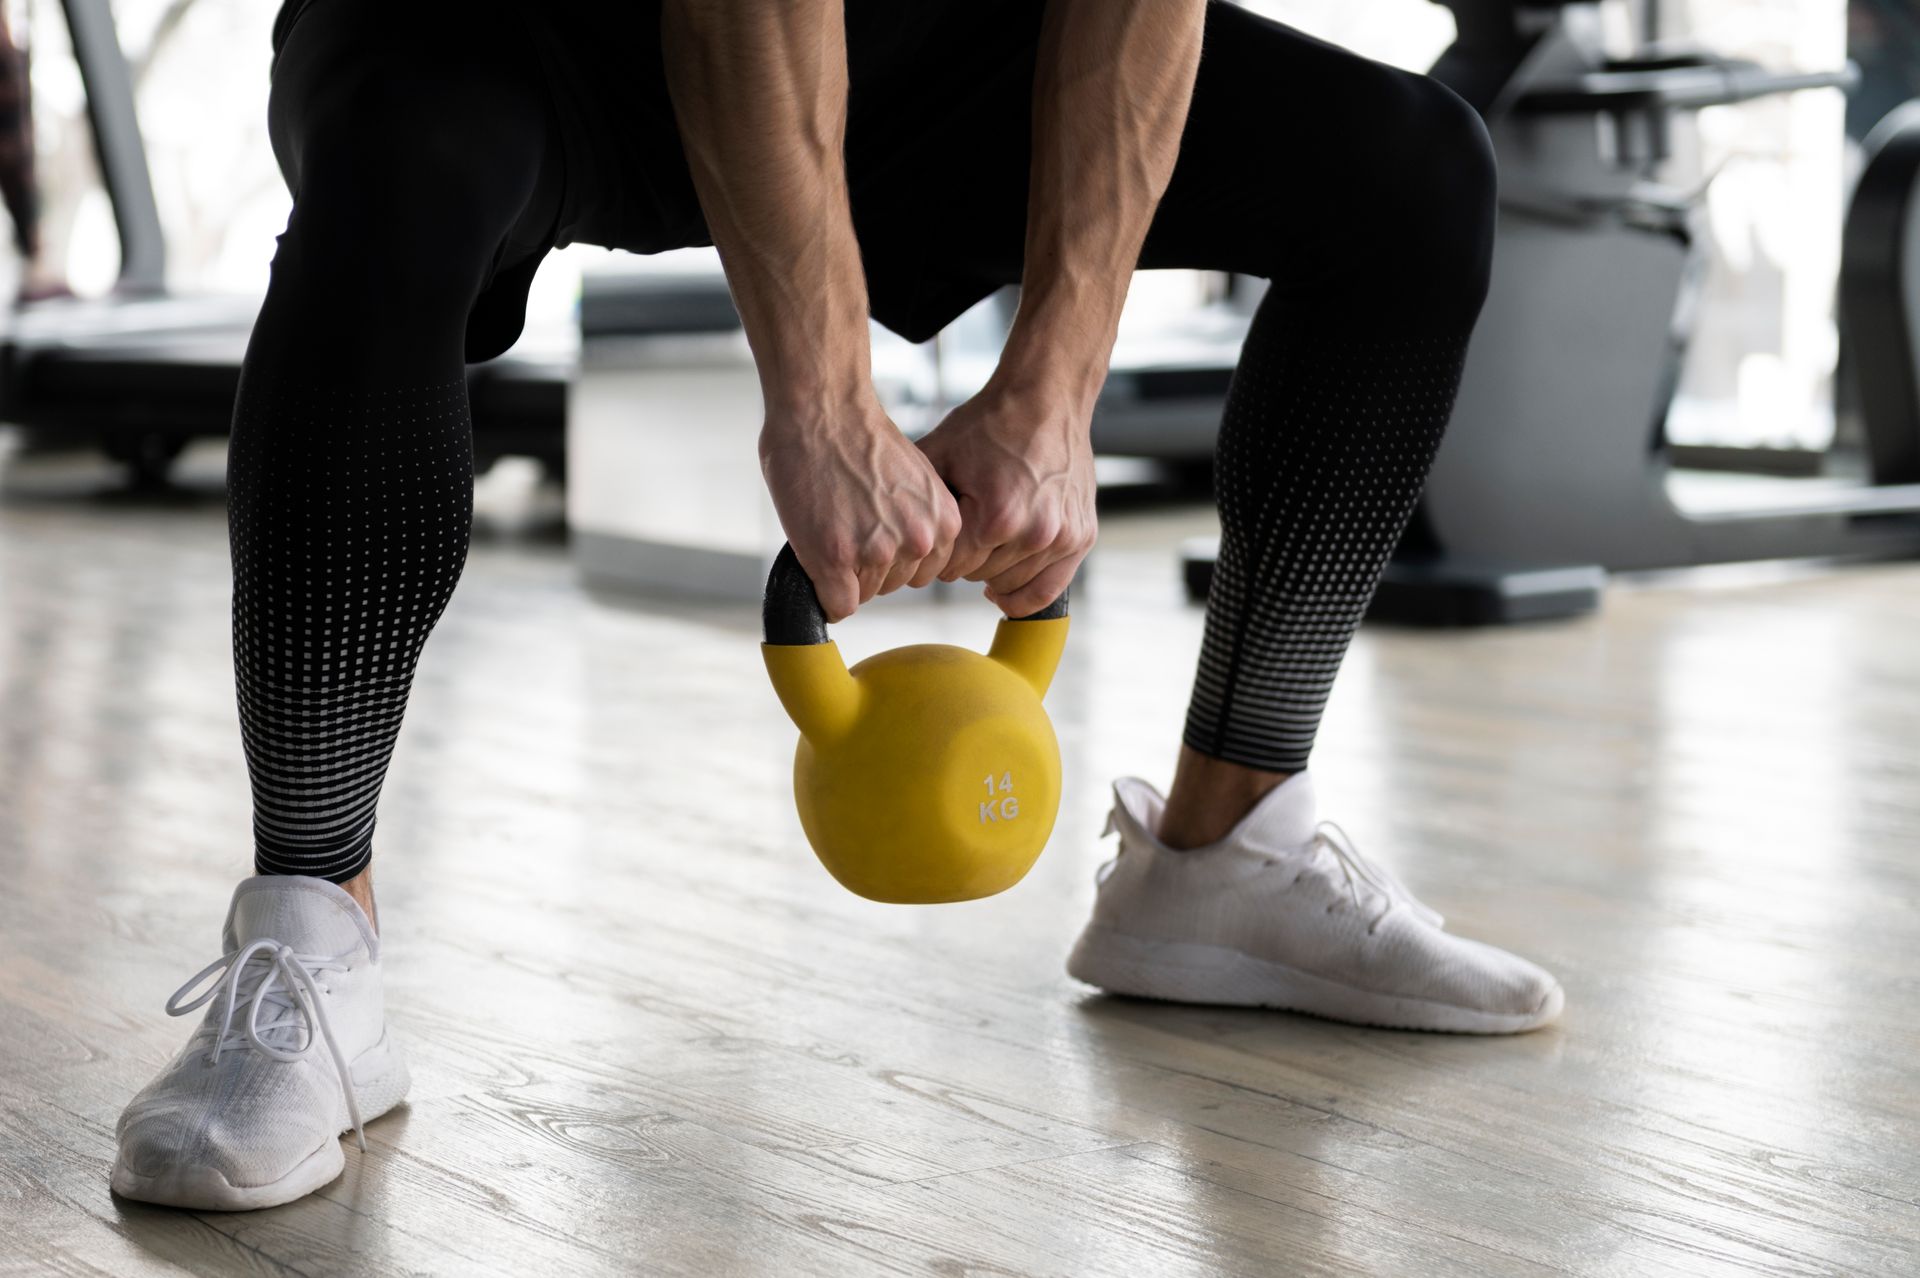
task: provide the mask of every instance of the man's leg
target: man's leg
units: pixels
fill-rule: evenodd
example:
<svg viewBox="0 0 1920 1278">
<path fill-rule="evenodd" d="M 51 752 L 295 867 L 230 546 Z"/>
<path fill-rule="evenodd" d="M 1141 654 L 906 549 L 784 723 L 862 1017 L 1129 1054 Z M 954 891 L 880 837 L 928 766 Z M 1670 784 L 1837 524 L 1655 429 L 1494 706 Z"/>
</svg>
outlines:
<svg viewBox="0 0 1920 1278">
<path fill-rule="evenodd" d="M 1212 264 L 1273 281 L 1255 316 L 1225 407 L 1216 459 L 1222 541 L 1180 764 L 1159 832 L 1174 847 L 1201 846 L 1223 837 L 1269 790 L 1305 768 L 1324 706 L 1353 633 L 1413 507 L 1444 430 L 1490 266 L 1494 185 L 1493 160 L 1477 117 L 1441 85 L 1351 56 L 1238 13 L 1217 11 L 1178 167 L 1143 256 L 1143 266 Z M 1247 144 L 1271 127 L 1274 142 L 1253 153 Z"/>
<path fill-rule="evenodd" d="M 468 311 L 503 241 L 522 219 L 536 217 L 547 122 L 537 82 L 493 45 L 464 50 L 388 49 L 370 66 L 364 50 L 394 37 L 348 39 L 354 7 L 313 9 L 297 25 L 278 64 L 272 110 L 276 146 L 296 198 L 246 360 L 232 434 L 228 480 L 234 578 L 234 648 L 240 712 L 255 803 L 255 857 L 259 873 L 310 875 L 357 889 L 370 861 L 376 802 L 422 646 L 450 596 L 465 560 L 471 513 L 472 456 L 462 348 Z"/>
<path fill-rule="evenodd" d="M 1180 161 L 1143 255 L 1143 266 L 1211 266 L 1269 278 L 1229 390 L 1215 462 L 1222 538 L 1176 784 L 1164 805 L 1141 783 L 1117 784 L 1115 821 L 1123 847 L 1068 968 L 1111 992 L 1294 1009 L 1367 1024 L 1487 1033 L 1530 1030 L 1558 1017 L 1563 995 L 1550 974 L 1511 954 L 1455 936 L 1393 876 L 1319 823 L 1307 761 L 1334 677 L 1423 483 L 1448 419 L 1491 263 L 1495 175 L 1486 133 L 1471 109 L 1435 82 L 1367 62 L 1234 10 L 1215 8 Z"/>
<path fill-rule="evenodd" d="M 170 1013 L 209 1009 L 187 1047 L 132 1101 L 120 1122 L 114 1189 L 150 1201 L 197 1208 L 252 1208 L 287 1201 L 330 1181 L 344 1163 L 337 1137 L 396 1105 L 408 1086 L 405 1066 L 387 1037 L 368 868 L 376 804 L 418 656 L 464 565 L 470 518 L 473 468 L 462 356 L 468 311 L 504 243 L 553 213 L 550 124 L 539 84 L 491 22 L 408 22 L 365 0 L 327 0 L 295 24 L 276 66 L 269 120 L 295 203 L 243 369 L 228 462 L 234 650 L 241 724 L 255 801 L 256 876 L 235 890 L 220 959 L 169 1001 Z"/>
<path fill-rule="evenodd" d="M 1322 713 L 1354 631 L 1413 507 L 1448 419 L 1470 328 L 1456 315 L 1408 316 L 1398 333 L 1377 318 L 1324 314 L 1315 326 L 1297 324 L 1286 297 L 1270 295 L 1257 311 L 1226 401 L 1216 459 L 1221 545 L 1179 767 L 1160 827 L 1161 839 L 1179 849 L 1218 841 L 1273 787 L 1305 769 Z M 1469 265 L 1440 267 L 1459 274 L 1462 301 L 1479 296 L 1471 242 L 1456 250 Z M 1380 304 L 1395 305 L 1384 281 Z"/>
</svg>

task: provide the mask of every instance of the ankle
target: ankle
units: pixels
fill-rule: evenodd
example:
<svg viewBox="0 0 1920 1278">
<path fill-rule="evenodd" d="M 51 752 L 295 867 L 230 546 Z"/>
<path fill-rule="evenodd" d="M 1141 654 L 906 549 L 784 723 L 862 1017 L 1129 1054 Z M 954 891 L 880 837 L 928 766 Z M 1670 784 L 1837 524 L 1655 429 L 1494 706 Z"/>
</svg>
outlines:
<svg viewBox="0 0 1920 1278">
<path fill-rule="evenodd" d="M 375 902 L 371 865 L 355 877 L 339 884 L 360 906 L 377 935 L 379 931 L 377 909 Z"/>
<path fill-rule="evenodd" d="M 1169 849 L 1186 850 L 1217 842 L 1230 833 L 1261 799 L 1294 774 L 1263 771 L 1205 756 L 1183 745 L 1172 786 L 1155 835 Z"/>
</svg>

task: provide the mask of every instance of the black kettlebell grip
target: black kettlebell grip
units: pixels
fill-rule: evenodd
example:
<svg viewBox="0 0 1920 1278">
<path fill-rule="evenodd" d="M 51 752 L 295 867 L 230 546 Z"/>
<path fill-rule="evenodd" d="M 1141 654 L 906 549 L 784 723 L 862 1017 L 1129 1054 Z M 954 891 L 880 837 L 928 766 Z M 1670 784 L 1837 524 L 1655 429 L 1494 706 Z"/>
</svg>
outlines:
<svg viewBox="0 0 1920 1278">
<path fill-rule="evenodd" d="M 763 603 L 763 636 L 766 644 L 783 646 L 803 646 L 823 644 L 828 641 L 827 621 L 813 584 L 788 543 L 776 556 L 768 577 Z M 1068 615 L 1068 593 L 1064 591 L 1051 604 L 1037 612 L 1014 620 L 1031 621 L 1059 619 Z"/>
</svg>

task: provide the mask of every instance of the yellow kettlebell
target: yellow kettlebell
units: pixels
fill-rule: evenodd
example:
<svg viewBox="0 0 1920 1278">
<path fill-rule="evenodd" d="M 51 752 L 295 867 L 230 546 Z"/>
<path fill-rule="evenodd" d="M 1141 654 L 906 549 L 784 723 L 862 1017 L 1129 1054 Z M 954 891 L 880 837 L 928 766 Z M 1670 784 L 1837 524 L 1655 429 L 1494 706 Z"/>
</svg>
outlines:
<svg viewBox="0 0 1920 1278">
<path fill-rule="evenodd" d="M 1057 739 L 1041 701 L 1062 653 L 1068 625 L 1065 595 L 1034 617 L 1001 621 L 988 654 L 943 644 L 910 645 L 874 655 L 848 670 L 828 630 L 812 583 L 789 546 L 780 552 L 769 575 L 763 611 L 765 663 L 780 700 L 801 733 L 794 764 L 795 799 L 803 827 L 820 861 L 842 885 L 862 897 L 889 903 L 944 903 L 981 898 L 1010 888 L 1028 872 L 1050 836 L 1060 802 L 1061 768 Z"/>
</svg>

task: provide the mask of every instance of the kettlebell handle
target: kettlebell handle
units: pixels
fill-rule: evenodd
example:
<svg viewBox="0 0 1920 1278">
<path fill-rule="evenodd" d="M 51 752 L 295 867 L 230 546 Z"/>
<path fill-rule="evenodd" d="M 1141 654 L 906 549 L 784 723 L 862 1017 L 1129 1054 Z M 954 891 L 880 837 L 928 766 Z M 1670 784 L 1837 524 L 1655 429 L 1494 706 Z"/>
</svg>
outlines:
<svg viewBox="0 0 1920 1278">
<path fill-rule="evenodd" d="M 763 603 L 763 637 L 766 644 L 784 646 L 805 646 L 825 644 L 829 639 L 826 618 L 812 581 L 800 564 L 791 546 L 787 543 L 776 556 L 768 577 Z M 1068 593 L 1064 590 L 1048 607 L 1027 616 L 1008 620 L 1023 622 L 1060 619 L 1068 616 Z"/>
</svg>

